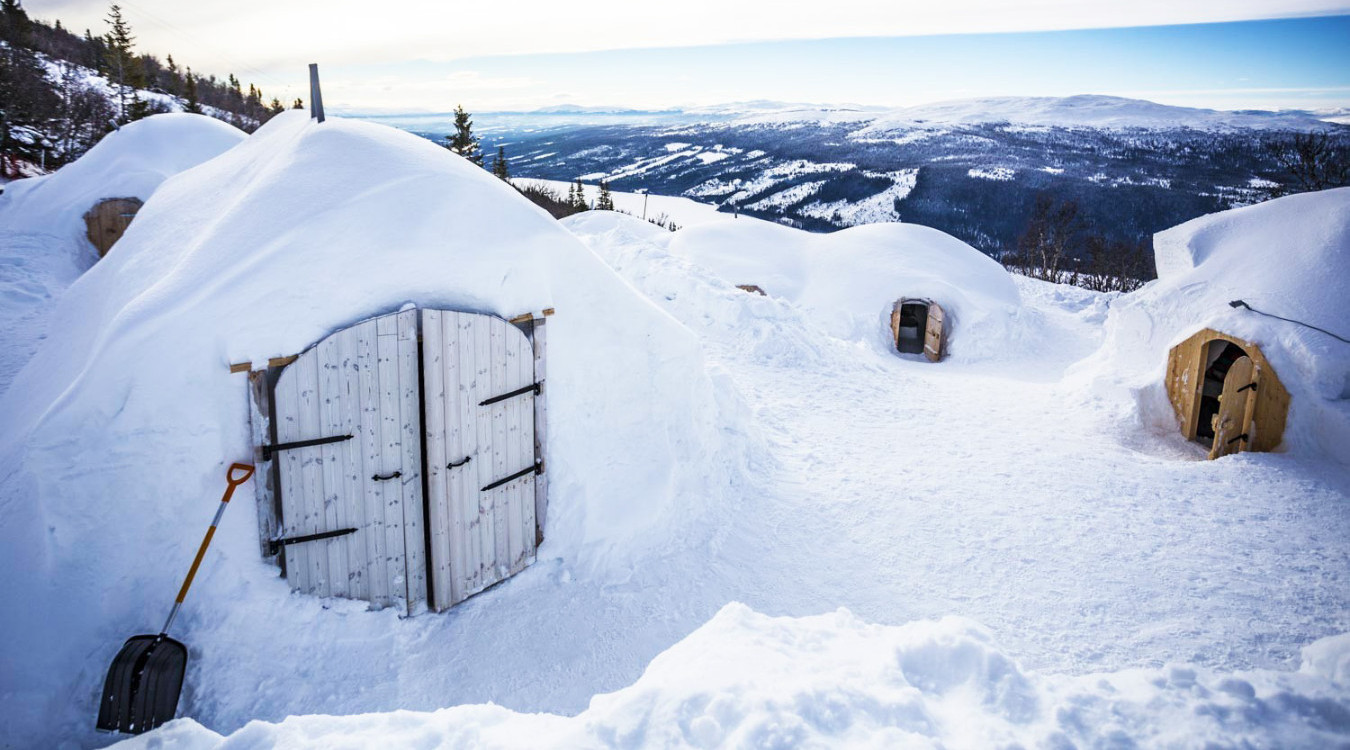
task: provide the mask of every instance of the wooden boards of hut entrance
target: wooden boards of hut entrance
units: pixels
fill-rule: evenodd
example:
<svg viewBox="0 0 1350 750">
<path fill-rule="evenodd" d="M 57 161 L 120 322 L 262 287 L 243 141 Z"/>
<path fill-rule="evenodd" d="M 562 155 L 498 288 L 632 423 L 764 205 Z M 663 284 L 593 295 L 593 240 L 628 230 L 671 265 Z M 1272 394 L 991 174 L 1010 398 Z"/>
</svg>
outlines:
<svg viewBox="0 0 1350 750">
<path fill-rule="evenodd" d="M 254 418 L 264 460 L 271 460 L 268 487 L 258 492 L 266 553 L 277 554 L 292 588 L 303 593 L 368 600 L 377 607 L 398 606 L 413 614 L 423 604 L 441 611 L 515 574 L 533 562 L 541 535 L 547 490 L 543 475 L 544 319 L 525 316 L 513 323 L 494 316 L 454 311 L 411 309 L 362 322 L 334 333 L 294 359 L 276 374 L 273 388 L 254 388 Z"/>
<path fill-rule="evenodd" d="M 127 198 L 113 198 L 102 200 L 84 215 L 88 238 L 98 251 L 102 258 L 110 249 L 123 235 L 134 217 L 142 205 L 142 201 L 133 197 Z"/>
<path fill-rule="evenodd" d="M 1209 446 L 1210 459 L 1241 451 L 1273 452 L 1282 442 L 1290 400 L 1290 395 L 1257 345 L 1212 329 L 1203 329 L 1175 346 L 1169 352 L 1165 385 L 1182 433 L 1188 440 L 1199 441 Z M 1230 344 L 1241 351 L 1222 374 L 1222 381 L 1208 386 L 1218 393 L 1206 394 L 1207 374 L 1212 374 L 1217 359 Z M 1203 406 L 1207 398 L 1217 398 L 1217 405 Z"/>
</svg>

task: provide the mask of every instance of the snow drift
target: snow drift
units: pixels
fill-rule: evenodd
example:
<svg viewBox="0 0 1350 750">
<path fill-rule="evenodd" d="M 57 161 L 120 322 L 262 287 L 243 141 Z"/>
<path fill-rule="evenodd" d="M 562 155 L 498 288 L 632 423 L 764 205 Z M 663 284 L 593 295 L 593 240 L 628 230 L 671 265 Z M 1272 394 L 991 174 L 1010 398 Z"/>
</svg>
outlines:
<svg viewBox="0 0 1350 750">
<path fill-rule="evenodd" d="M 948 314 L 950 356 L 963 361 L 997 356 L 1025 334 L 1018 292 L 1010 276 L 998 263 L 963 242 L 940 231 L 919 225 L 894 223 L 859 226 L 828 234 L 816 234 L 763 222 L 738 219 L 681 230 L 669 241 L 670 252 L 714 273 L 732 284 L 758 284 L 769 296 L 785 299 L 811 316 L 834 338 L 869 343 L 880 351 L 893 351 L 889 323 L 893 304 L 902 297 L 928 297 L 939 303 Z"/>
<path fill-rule="evenodd" d="M 634 685 L 593 699 L 588 709 L 576 717 L 517 713 L 495 705 L 458 706 L 427 713 L 404 711 L 343 717 L 297 716 L 278 723 L 254 722 L 225 738 L 186 718 L 118 746 L 127 750 L 168 746 L 197 750 L 225 747 L 298 748 L 413 746 L 501 748 L 680 747 L 941 747 L 1330 746 L 1345 740 L 1350 712 L 1345 665 L 1350 658 L 1350 637 L 1328 637 L 1307 647 L 1298 672 L 1257 671 L 1227 675 L 1180 665 L 1074 677 L 1026 671 L 997 647 L 984 629 L 960 617 L 890 626 L 869 625 L 845 610 L 809 618 L 773 618 L 732 603 L 697 631 L 656 658 Z"/>
<path fill-rule="evenodd" d="M 151 197 L 116 250 L 71 286 L 51 318 L 51 340 L 21 372 L 3 399 L 0 562 L 6 568 L 0 599 L 24 604 L 3 618 L 0 687 L 9 738 L 26 745 L 88 737 L 103 671 L 124 637 L 158 625 L 223 486 L 224 466 L 251 456 L 245 377 L 228 373 L 227 364 L 297 353 L 330 332 L 409 303 L 509 316 L 555 306 L 549 326 L 549 435 L 550 507 L 543 556 L 566 556 L 583 571 L 602 566 L 622 570 L 625 550 L 660 549 L 709 503 L 717 502 L 737 453 L 719 422 L 713 389 L 693 335 L 636 293 L 556 222 L 499 180 L 423 139 L 377 125 L 335 120 L 319 125 L 298 112 L 281 115 L 224 155 L 167 181 Z M 270 700 L 268 690 L 226 692 L 231 656 L 266 646 L 316 662 L 353 659 L 349 634 L 416 628 L 424 638 L 432 626 L 410 623 L 343 604 L 335 615 L 320 600 L 294 596 L 260 559 L 251 497 L 227 516 L 180 620 L 176 637 L 212 655 L 188 674 L 201 713 L 228 712 L 231 700 Z M 58 172 L 35 205 L 70 205 Z M 327 692 L 322 678 L 303 687 Z"/>
<path fill-rule="evenodd" d="M 1350 300 L 1343 283 L 1350 275 L 1350 187 L 1285 197 L 1261 204 L 1203 216 L 1155 235 L 1154 246 L 1159 279 L 1137 292 L 1117 298 L 1111 306 L 1100 351 L 1083 363 L 1076 375 L 1098 388 L 1123 387 L 1136 396 L 1139 416 L 1152 429 L 1175 433 L 1176 424 L 1163 384 L 1168 350 L 1202 328 L 1212 328 L 1257 344 L 1292 397 L 1284 439 L 1285 450 L 1317 449 L 1350 464 L 1350 344 L 1303 326 L 1229 306 L 1230 301 L 1243 300 L 1257 310 L 1301 321 L 1350 337 Z"/>
<path fill-rule="evenodd" d="M 175 113 L 157 115 L 131 123 L 108 135 L 76 161 L 49 175 L 17 181 L 6 186 L 0 198 L 0 229 L 38 231 L 76 240 L 86 235 L 82 216 L 99 201 L 106 198 L 131 197 L 146 201 L 165 179 L 215 157 L 242 141 L 246 134 L 231 125 L 203 115 Z"/>
<path fill-rule="evenodd" d="M 98 260 L 98 253 L 88 240 L 83 215 L 104 198 L 135 197 L 145 201 L 166 178 L 220 154 L 244 138 L 243 132 L 212 118 L 196 115 L 157 115 L 131 124 L 109 135 L 78 160 L 49 175 L 20 180 L 8 184 L 0 196 L 0 320 L 8 331 L 7 345 L 0 352 L 0 393 L 34 352 L 45 328 L 46 314 L 53 300 Z"/>
</svg>

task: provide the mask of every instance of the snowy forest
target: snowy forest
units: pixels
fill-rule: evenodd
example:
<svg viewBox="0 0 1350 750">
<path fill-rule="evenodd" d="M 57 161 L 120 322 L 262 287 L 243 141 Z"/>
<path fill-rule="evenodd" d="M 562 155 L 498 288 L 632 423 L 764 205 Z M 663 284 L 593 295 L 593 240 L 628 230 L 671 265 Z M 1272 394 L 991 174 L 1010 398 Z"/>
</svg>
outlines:
<svg viewBox="0 0 1350 750">
<path fill-rule="evenodd" d="M 268 101 L 258 87 L 250 83 L 246 90 L 233 73 L 222 80 L 178 63 L 170 53 L 162 60 L 153 53 L 137 51 L 134 31 L 116 3 L 110 4 L 105 30 L 98 33 L 86 28 L 82 34 L 64 28 L 59 20 L 51 24 L 31 18 L 20 0 L 0 0 L 0 177 L 17 177 L 25 173 L 24 164 L 45 164 L 52 169 L 76 159 L 116 127 L 160 112 L 181 111 L 207 114 L 249 132 L 288 106 L 301 106 L 300 100 L 285 104 L 274 97 Z"/>
</svg>

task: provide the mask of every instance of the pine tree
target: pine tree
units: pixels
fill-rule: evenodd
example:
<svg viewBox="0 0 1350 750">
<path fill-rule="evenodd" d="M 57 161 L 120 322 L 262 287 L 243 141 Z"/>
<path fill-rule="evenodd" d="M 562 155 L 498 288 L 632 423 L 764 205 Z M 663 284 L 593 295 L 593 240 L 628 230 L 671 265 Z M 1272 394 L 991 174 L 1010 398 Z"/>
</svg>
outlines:
<svg viewBox="0 0 1350 750">
<path fill-rule="evenodd" d="M 113 2 L 106 22 L 112 28 L 104 35 L 105 61 L 109 74 L 114 78 L 116 89 L 116 99 L 118 106 L 118 124 L 124 124 L 131 119 L 131 107 L 138 99 L 132 82 L 135 78 L 137 61 L 132 52 L 134 41 L 129 24 L 124 20 L 120 6 Z"/>
<path fill-rule="evenodd" d="M 584 211 L 589 209 L 585 196 L 584 186 L 580 178 L 577 178 L 574 185 L 574 192 L 571 204 L 576 211 Z"/>
<path fill-rule="evenodd" d="M 481 167 L 484 162 L 479 143 L 479 139 L 472 134 L 472 122 L 468 113 L 459 104 L 455 111 L 455 133 L 447 137 L 446 147 L 475 164 Z"/>
<path fill-rule="evenodd" d="M 608 181 L 602 180 L 600 183 L 600 190 L 599 197 L 595 206 L 596 210 L 614 210 L 614 205 Z"/>
<path fill-rule="evenodd" d="M 509 175 L 508 166 L 504 151 L 504 147 L 499 146 L 493 166 L 493 174 L 500 179 L 505 180 L 509 180 Z"/>
<path fill-rule="evenodd" d="M 0 176 L 8 176 L 8 157 L 13 157 L 16 146 L 12 141 L 12 129 L 16 126 L 41 127 L 55 114 L 60 102 L 47 81 L 44 67 L 31 48 L 31 22 L 17 0 L 4 0 L 0 5 L 0 38 L 8 43 L 0 49 Z"/>
<path fill-rule="evenodd" d="M 291 108 L 295 110 L 304 110 L 304 104 L 302 98 L 296 97 Z"/>
<path fill-rule="evenodd" d="M 198 97 L 197 78 L 188 67 L 186 71 L 184 94 L 186 100 L 185 111 L 190 113 L 199 114 L 203 113 Z"/>
<path fill-rule="evenodd" d="M 182 92 L 183 78 L 171 54 L 166 56 L 166 79 L 164 83 L 164 88 L 170 95 L 179 96 Z"/>
</svg>

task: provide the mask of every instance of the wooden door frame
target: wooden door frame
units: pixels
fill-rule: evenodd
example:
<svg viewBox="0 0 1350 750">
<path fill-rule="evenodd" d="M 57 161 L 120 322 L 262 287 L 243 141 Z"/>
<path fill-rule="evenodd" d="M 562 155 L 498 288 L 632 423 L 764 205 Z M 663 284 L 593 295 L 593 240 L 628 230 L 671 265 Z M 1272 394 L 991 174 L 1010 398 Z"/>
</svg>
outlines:
<svg viewBox="0 0 1350 750">
<path fill-rule="evenodd" d="M 276 412 L 276 385 L 284 369 L 304 354 L 338 332 L 399 311 L 393 311 L 360 319 L 333 330 L 298 354 L 270 358 L 263 367 L 253 368 L 251 362 L 230 365 L 231 372 L 246 372 L 248 377 L 249 425 L 254 451 L 254 462 L 259 468 L 260 481 L 254 481 L 260 554 L 265 560 L 277 566 L 282 577 L 286 577 L 285 555 L 278 552 L 273 545 L 282 525 L 282 499 L 280 489 L 280 462 L 264 449 L 278 442 L 274 416 Z M 535 549 L 543 543 L 548 501 L 548 476 L 546 459 L 547 399 L 547 371 L 546 322 L 556 311 L 547 307 L 539 313 L 528 313 L 508 319 L 491 314 L 468 310 L 446 310 L 498 318 L 520 330 L 529 340 L 534 357 L 533 368 L 535 380 L 540 389 L 534 400 L 534 452 L 539 471 L 535 478 Z M 423 309 L 440 309 L 419 307 L 417 342 L 419 403 L 425 420 L 425 385 L 422 381 L 423 358 L 421 329 Z M 430 500 L 427 485 L 428 471 L 422 470 L 423 534 L 428 535 L 427 513 Z M 425 428 L 419 444 L 425 464 Z M 431 572 L 428 556 L 423 562 L 429 576 Z M 431 584 L 428 579 L 427 590 L 430 595 Z"/>
</svg>

